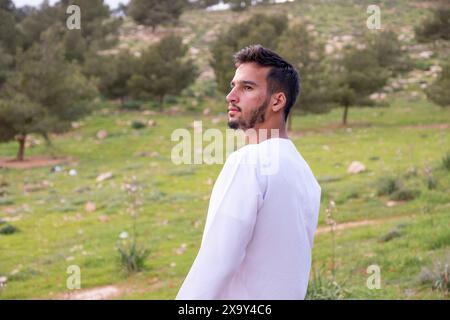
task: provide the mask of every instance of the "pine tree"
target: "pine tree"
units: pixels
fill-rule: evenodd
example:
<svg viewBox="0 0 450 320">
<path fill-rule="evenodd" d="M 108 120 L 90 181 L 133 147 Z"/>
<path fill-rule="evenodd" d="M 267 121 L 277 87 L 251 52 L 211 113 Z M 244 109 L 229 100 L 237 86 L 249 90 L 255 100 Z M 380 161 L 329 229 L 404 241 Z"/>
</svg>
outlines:
<svg viewBox="0 0 450 320">
<path fill-rule="evenodd" d="M 71 122 L 79 119 L 90 111 L 91 103 L 96 94 L 92 86 L 81 73 L 77 66 L 67 62 L 64 57 L 64 50 L 49 30 L 43 37 L 42 42 L 34 45 L 24 53 L 19 52 L 16 59 L 17 63 L 14 73 L 10 76 L 5 84 L 0 97 L 0 141 L 9 141 L 15 138 L 19 143 L 18 160 L 24 160 L 25 143 L 27 135 L 34 133 L 48 137 L 48 133 L 60 133 L 71 129 Z"/>
<path fill-rule="evenodd" d="M 426 91 L 427 96 L 430 100 L 439 105 L 443 107 L 450 107 L 450 64 L 448 64 L 443 67 L 443 69 L 441 73 L 438 77 Z"/>
<path fill-rule="evenodd" d="M 151 26 L 154 30 L 157 26 L 176 22 L 182 13 L 186 4 L 186 0 L 166 0 L 162 1 L 158 0 L 131 0 L 126 11 L 133 19 L 137 23 L 142 25 Z"/>
<path fill-rule="evenodd" d="M 180 92 L 194 81 L 197 75 L 197 69 L 192 60 L 186 57 L 187 51 L 187 46 L 183 45 L 181 38 L 176 36 L 169 36 L 162 39 L 159 43 L 152 45 L 146 50 L 142 54 L 137 63 L 136 71 L 132 76 L 128 83 L 132 96 L 137 99 L 154 99 L 158 101 L 161 109 L 164 97 L 169 94 L 178 95 Z"/>
</svg>

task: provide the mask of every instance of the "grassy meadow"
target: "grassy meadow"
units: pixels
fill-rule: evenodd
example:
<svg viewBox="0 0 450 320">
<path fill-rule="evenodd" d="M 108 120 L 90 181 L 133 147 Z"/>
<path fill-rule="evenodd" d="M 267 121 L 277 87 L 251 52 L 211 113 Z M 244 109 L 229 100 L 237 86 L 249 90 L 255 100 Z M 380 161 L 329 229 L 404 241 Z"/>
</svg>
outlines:
<svg viewBox="0 0 450 320">
<path fill-rule="evenodd" d="M 0 299 L 66 299 L 77 293 L 67 289 L 68 267 L 76 264 L 81 270 L 81 292 L 108 287 L 113 291 L 104 297 L 114 299 L 174 299 L 198 251 L 212 186 L 223 165 L 173 165 L 170 152 L 176 143 L 171 141 L 171 133 L 178 128 L 186 128 L 193 134 L 192 121 L 201 120 L 204 128 L 226 129 L 225 97 L 209 97 L 197 102 L 195 97 L 173 102 L 186 111 L 175 112 L 141 111 L 120 111 L 113 102 L 98 102 L 95 112 L 68 133 L 52 136 L 52 147 L 42 142 L 27 149 L 25 156 L 52 155 L 69 157 L 56 171 L 49 166 L 26 169 L 0 168 L 0 229 L 9 225 L 16 228 L 16 232 L 0 234 L 0 277 L 7 277 L 6 285 L 0 288 Z M 350 108 L 348 127 L 340 126 L 342 109 L 333 109 L 330 113 L 318 115 L 295 115 L 290 137 L 315 174 L 323 189 L 318 231 L 314 242 L 311 284 L 319 271 L 323 281 L 319 288 L 325 297 L 348 299 L 448 299 L 448 288 L 432 288 L 442 277 L 443 264 L 450 262 L 450 109 L 441 108 L 427 101 L 417 82 L 412 82 L 402 90 L 388 94 L 386 107 Z M 218 28 L 255 12 L 274 14 L 281 12 L 310 19 L 322 37 L 354 33 L 360 22 L 365 26 L 367 2 L 298 1 L 281 5 L 251 8 L 250 13 L 216 12 L 205 14 L 196 10 L 185 13 L 181 19 L 181 32 L 189 35 L 190 43 L 198 49 L 197 62 L 204 69 L 207 65 L 209 37 L 218 32 Z M 428 14 L 422 2 L 392 1 L 382 5 L 382 23 L 410 33 L 413 24 Z M 143 270 L 129 275 L 122 266 L 117 247 L 134 237 L 140 247 L 150 250 Z M 369 289 L 367 268 L 372 264 L 380 267 L 381 285 L 380 289 Z M 0 156 L 13 158 L 18 150 L 17 142 L 0 143 Z M 416 68 L 424 70 L 441 59 L 440 51 L 433 47 L 436 52 L 430 59 L 416 60 Z M 352 161 L 362 162 L 367 170 L 352 175 L 346 171 Z M 192 90 L 202 92 L 211 87 L 208 81 L 193 85 Z M 140 129 L 133 128 L 133 121 L 153 122 Z M 127 190 L 129 184 L 138 186 L 140 192 L 131 196 Z M 413 39 L 409 44 L 413 53 L 426 49 L 415 44 Z M 139 47 L 139 41 L 124 39 L 127 45 Z M 110 178 L 97 182 L 98 176 L 110 172 Z M 96 137 L 100 129 L 108 132 L 105 138 Z M 212 111 L 206 116 L 202 111 L 208 107 Z M 128 233 L 128 239 L 120 239 L 124 231 Z"/>
</svg>

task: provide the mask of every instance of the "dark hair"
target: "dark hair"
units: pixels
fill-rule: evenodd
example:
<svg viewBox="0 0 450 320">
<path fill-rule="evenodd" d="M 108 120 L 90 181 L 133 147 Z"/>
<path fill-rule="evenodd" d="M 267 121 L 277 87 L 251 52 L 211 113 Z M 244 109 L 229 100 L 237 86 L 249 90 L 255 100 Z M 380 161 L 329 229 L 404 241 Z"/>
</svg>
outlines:
<svg viewBox="0 0 450 320">
<path fill-rule="evenodd" d="M 258 44 L 245 47 L 234 55 L 234 60 L 236 67 L 244 63 L 253 62 L 263 67 L 271 67 L 271 68 L 267 76 L 268 89 L 270 94 L 281 90 L 286 96 L 286 103 L 284 111 L 285 119 L 286 121 L 291 108 L 294 104 L 300 91 L 300 76 L 293 66 L 273 51 Z"/>
</svg>

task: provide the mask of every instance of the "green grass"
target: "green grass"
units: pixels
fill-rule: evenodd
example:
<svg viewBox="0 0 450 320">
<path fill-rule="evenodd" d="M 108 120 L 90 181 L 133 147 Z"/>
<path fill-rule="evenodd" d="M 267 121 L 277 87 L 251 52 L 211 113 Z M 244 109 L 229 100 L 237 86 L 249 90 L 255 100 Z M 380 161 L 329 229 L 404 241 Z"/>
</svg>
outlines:
<svg viewBox="0 0 450 320">
<path fill-rule="evenodd" d="M 222 165 L 174 166 L 170 160 L 170 152 L 175 143 L 170 141 L 170 133 L 177 128 L 189 128 L 193 120 L 203 120 L 203 128 L 218 127 L 224 129 L 225 121 L 213 126 L 209 117 L 186 114 L 170 117 L 162 115 L 147 116 L 134 112 L 99 112 L 84 120 L 84 126 L 70 133 L 54 138 L 53 143 L 59 154 L 70 155 L 77 163 L 63 165 L 63 172 L 51 173 L 49 167 L 25 170 L 1 169 L 1 181 L 7 194 L 0 207 L 2 218 L 21 216 L 18 221 L 8 222 L 20 231 L 9 235 L 0 235 L 0 274 L 9 277 L 8 285 L 1 291 L 1 299 L 57 297 L 66 292 L 67 267 L 73 264 L 80 265 L 82 289 L 112 284 L 132 289 L 123 292 L 122 298 L 157 299 L 173 299 L 195 256 L 199 246 L 212 185 Z M 418 283 L 417 278 L 421 268 L 449 250 L 448 223 L 450 219 L 450 174 L 442 166 L 442 158 L 450 148 L 450 129 L 437 129 L 433 126 L 450 118 L 450 110 L 441 109 L 422 101 L 413 103 L 395 98 L 391 107 L 382 109 L 358 108 L 351 110 L 350 121 L 355 124 L 364 119 L 370 126 L 354 127 L 350 130 L 333 126 L 339 121 L 339 110 L 323 115 L 297 116 L 294 120 L 294 130 L 291 137 L 321 183 L 323 193 L 319 226 L 325 226 L 325 209 L 329 200 L 335 200 L 337 208 L 333 218 L 339 223 L 363 220 L 387 220 L 383 223 L 336 231 L 336 280 L 345 284 L 346 298 L 443 298 L 442 294 Z M 133 221 L 127 212 L 128 196 L 121 186 L 134 175 L 142 188 L 143 202 L 137 218 L 137 242 L 151 251 L 143 271 L 129 276 L 121 269 L 117 247 L 120 231 L 132 232 Z M 377 196 L 377 179 L 388 176 L 405 176 L 403 183 L 421 191 L 416 199 L 391 207 L 387 207 L 388 196 Z M 314 267 L 325 266 L 324 272 L 330 272 L 331 234 L 323 233 L 316 236 L 313 254 Z M 382 290 L 370 290 L 365 286 L 367 275 L 364 270 L 371 264 L 378 264 L 381 268 Z M 134 130 L 130 125 L 117 123 L 146 118 L 156 120 L 157 126 Z M 346 174 L 347 167 L 354 159 L 366 164 L 366 172 L 355 175 Z M 400 236 L 384 242 L 379 239 L 400 223 L 407 223 Z M 425 167 L 430 167 L 439 186 L 429 191 L 426 182 Z M 14 157 L 17 146 L 14 142 L 0 145 L 0 154 Z M 46 179 L 51 185 L 25 193 L 24 185 L 38 183 Z M 25 155 L 42 154 L 49 150 L 44 145 L 28 149 Z M 111 170 L 113 177 L 101 183 L 95 183 L 97 175 Z M 108 130 L 108 138 L 99 142 L 95 137 L 96 130 Z M 96 204 L 96 212 L 86 212 L 84 206 L 88 200 Z M 144 157 L 135 155 L 141 152 L 157 151 L 160 156 Z M 186 251 L 178 256 L 175 250 L 186 243 Z M 77 169 L 78 176 L 67 175 L 71 168 Z M 98 220 L 103 214 L 109 218 L 105 223 Z M 418 174 L 405 174 L 415 167 Z M 311 130 L 329 126 L 331 130 Z M 149 278 L 157 284 L 147 284 Z"/>
<path fill-rule="evenodd" d="M 85 289 L 113 284 L 123 289 L 119 299 L 173 299 L 189 269 L 199 248 L 213 182 L 221 169 L 221 165 L 174 165 L 171 161 L 171 133 L 178 128 L 187 128 L 192 132 L 191 124 L 195 120 L 203 120 L 203 128 L 226 128 L 224 98 L 215 96 L 213 84 L 196 82 L 190 89 L 201 96 L 197 98 L 190 93 L 176 102 L 190 111 L 179 115 L 147 115 L 143 112 L 119 111 L 109 102 L 101 103 L 97 112 L 83 120 L 83 126 L 64 135 L 54 136 L 52 150 L 43 144 L 26 150 L 26 156 L 54 153 L 72 157 L 74 162 L 63 164 L 63 172 L 52 173 L 48 167 L 25 170 L 0 169 L 0 218 L 17 219 L 6 223 L 17 228 L 17 232 L 0 236 L 0 276 L 8 277 L 7 287 L 0 288 L 0 299 L 58 298 L 66 293 L 67 267 L 77 264 L 81 269 L 81 288 Z M 316 236 L 313 251 L 313 267 L 321 270 L 321 279 L 326 283 L 334 271 L 336 283 L 342 286 L 345 299 L 440 299 L 449 297 L 419 281 L 420 270 L 449 255 L 450 187 L 450 171 L 445 168 L 450 150 L 450 110 L 440 108 L 421 98 L 411 99 L 410 92 L 419 89 L 411 85 L 406 90 L 389 96 L 390 107 L 376 108 L 350 108 L 348 127 L 340 127 L 342 110 L 336 109 L 324 115 L 295 115 L 290 136 L 322 185 L 322 202 L 318 227 L 325 227 L 325 210 L 332 199 L 337 205 L 332 217 L 339 223 L 374 220 L 378 223 L 339 230 L 334 234 L 335 247 L 332 246 L 333 234 L 321 233 Z M 314 24 L 323 41 L 336 35 L 357 34 L 365 27 L 367 17 L 366 8 L 372 1 L 323 1 L 303 1 L 271 6 L 257 6 L 244 13 L 189 11 L 182 15 L 179 30 L 183 36 L 190 36 L 188 43 L 200 50 L 196 60 L 201 70 L 207 68 L 210 55 L 208 47 L 215 36 L 234 23 L 247 19 L 252 13 L 288 14 L 291 22 L 305 19 Z M 124 231 L 132 232 L 133 220 L 127 212 L 129 198 L 122 186 L 134 176 L 142 189 L 143 196 L 136 227 L 138 244 L 150 250 L 143 271 L 129 275 L 123 271 L 118 250 L 119 234 Z M 430 12 L 420 7 L 420 2 L 402 0 L 380 3 L 382 26 L 400 32 L 405 28 L 410 29 Z M 399 176 L 406 188 L 421 191 L 415 199 L 388 207 L 389 195 L 377 195 L 379 179 Z M 381 271 L 381 290 L 369 290 L 366 285 L 368 266 L 377 264 Z M 14 157 L 17 151 L 17 143 L 0 144 L 0 156 Z M 362 161 L 367 171 L 356 175 L 347 174 L 347 167 L 353 161 Z M 156 120 L 156 126 L 137 130 L 132 128 L 133 121 L 145 121 Z M 416 66 L 426 66 L 439 62 L 438 58 L 414 61 Z M 111 171 L 114 177 L 96 184 L 96 176 Z M 95 135 L 101 129 L 108 131 L 108 137 L 100 142 Z M 86 212 L 85 205 L 89 201 L 96 203 L 95 212 Z M 46 180 L 45 185 L 28 192 L 24 191 L 25 186 L 42 184 Z M 429 189 L 428 179 L 430 169 L 436 187 Z M 202 116 L 201 111 L 207 107 L 213 111 L 211 116 Z M 136 41 L 129 46 L 139 49 L 145 42 Z M 187 249 L 181 255 L 176 252 L 184 243 Z M 389 232 L 399 229 L 397 237 L 388 237 Z M 158 152 L 156 156 L 138 156 L 142 153 Z M 78 174 L 73 176 L 68 175 L 69 169 L 76 169 Z M 335 257 L 335 270 L 331 269 L 333 252 Z M 213 123 L 213 118 L 221 118 L 220 123 Z M 134 25 L 127 20 L 127 28 Z"/>
</svg>

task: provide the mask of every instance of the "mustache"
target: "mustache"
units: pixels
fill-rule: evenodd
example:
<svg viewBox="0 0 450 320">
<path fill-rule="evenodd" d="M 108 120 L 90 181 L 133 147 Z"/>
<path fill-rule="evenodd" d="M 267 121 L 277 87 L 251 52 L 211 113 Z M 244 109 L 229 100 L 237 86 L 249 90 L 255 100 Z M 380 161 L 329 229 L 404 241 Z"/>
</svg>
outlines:
<svg viewBox="0 0 450 320">
<path fill-rule="evenodd" d="M 234 104 L 231 104 L 231 107 L 236 108 L 240 113 L 241 109 L 239 106 L 238 106 Z"/>
</svg>

